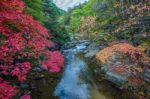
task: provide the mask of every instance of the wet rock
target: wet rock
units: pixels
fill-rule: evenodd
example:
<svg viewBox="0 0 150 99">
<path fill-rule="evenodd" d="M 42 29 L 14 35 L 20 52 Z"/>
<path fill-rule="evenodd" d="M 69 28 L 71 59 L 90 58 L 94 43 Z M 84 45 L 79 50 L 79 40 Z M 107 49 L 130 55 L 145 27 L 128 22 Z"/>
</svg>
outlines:
<svg viewBox="0 0 150 99">
<path fill-rule="evenodd" d="M 116 74 L 113 72 L 109 72 L 111 71 L 107 72 L 106 73 L 105 78 L 110 81 L 117 85 L 119 87 L 123 85 L 125 85 L 126 81 L 127 83 L 127 78 L 123 76 Z"/>
<path fill-rule="evenodd" d="M 79 42 L 76 44 L 76 49 L 79 50 L 84 50 L 88 47 L 89 43 L 89 41 L 85 40 L 83 40 Z"/>
</svg>

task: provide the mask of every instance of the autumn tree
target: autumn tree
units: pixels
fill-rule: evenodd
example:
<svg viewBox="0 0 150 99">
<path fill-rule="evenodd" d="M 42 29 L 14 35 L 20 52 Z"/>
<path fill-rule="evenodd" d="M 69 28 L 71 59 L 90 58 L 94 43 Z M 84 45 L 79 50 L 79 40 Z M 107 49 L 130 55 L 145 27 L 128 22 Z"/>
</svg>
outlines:
<svg viewBox="0 0 150 99">
<path fill-rule="evenodd" d="M 0 29 L 0 98 L 3 99 L 11 99 L 13 95 L 12 91 L 13 92 L 14 88 L 9 85 L 6 80 L 12 79 L 10 78 L 13 77 L 17 78 L 20 82 L 21 82 L 25 81 L 30 70 L 33 65 L 33 60 L 36 60 L 36 64 L 37 62 L 40 67 L 40 65 L 52 72 L 59 72 L 61 67 L 63 66 L 63 59 L 61 53 L 58 51 L 53 51 L 53 52 L 46 50 L 48 47 L 52 47 L 54 45 L 52 41 L 51 42 L 51 37 L 48 33 L 48 30 L 45 28 L 38 22 L 33 19 L 32 16 L 25 14 L 23 10 L 26 6 L 22 0 L 0 0 Z M 42 54 L 44 57 L 43 59 L 39 59 Z M 7 88 L 12 90 L 7 90 L 8 94 L 5 94 Z"/>
</svg>

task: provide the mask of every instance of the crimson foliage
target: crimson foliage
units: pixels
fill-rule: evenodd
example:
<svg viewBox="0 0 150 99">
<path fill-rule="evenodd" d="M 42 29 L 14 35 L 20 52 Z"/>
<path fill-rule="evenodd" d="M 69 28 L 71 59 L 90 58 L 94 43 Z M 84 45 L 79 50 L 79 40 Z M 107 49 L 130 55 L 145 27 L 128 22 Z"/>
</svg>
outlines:
<svg viewBox="0 0 150 99">
<path fill-rule="evenodd" d="M 14 87 L 10 85 L 9 84 L 9 83 L 5 81 L 1 78 L 0 79 L 0 99 L 11 99 L 13 96 L 13 92 L 15 91 L 15 87 Z"/>
<path fill-rule="evenodd" d="M 1 76 L 4 80 L 3 76 L 17 77 L 17 79 L 21 82 L 25 81 L 28 74 L 30 70 L 32 65 L 33 65 L 31 61 L 33 59 L 37 60 L 38 63 L 45 66 L 49 71 L 54 72 L 59 72 L 61 67 L 63 66 L 63 58 L 60 53 L 61 52 L 55 51 L 57 52 L 46 51 L 47 46 L 48 47 L 52 47 L 54 45 L 50 38 L 49 33 L 48 35 L 48 30 L 45 28 L 38 22 L 33 19 L 32 16 L 28 15 L 23 12 L 24 8 L 26 7 L 22 0 L 0 0 L 0 78 Z M 40 53 L 41 55 L 42 53 L 46 55 L 46 60 L 41 61 L 39 57 Z M 1 93 L 4 91 L 2 91 L 5 87 L 0 86 L 0 98 L 2 98 L 4 93 Z M 12 97 L 11 91 L 6 97 L 9 99 Z M 0 82 L 0 85 L 4 84 L 2 83 L 8 84 L 4 82 Z"/>
</svg>

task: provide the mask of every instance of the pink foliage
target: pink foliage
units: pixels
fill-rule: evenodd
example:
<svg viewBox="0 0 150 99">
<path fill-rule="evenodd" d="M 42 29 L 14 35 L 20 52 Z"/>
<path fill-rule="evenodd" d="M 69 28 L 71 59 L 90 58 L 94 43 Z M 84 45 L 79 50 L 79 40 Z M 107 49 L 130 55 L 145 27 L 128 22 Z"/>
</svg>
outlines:
<svg viewBox="0 0 150 99">
<path fill-rule="evenodd" d="M 13 64 L 17 62 L 13 62 L 24 58 L 29 59 L 35 57 L 33 58 L 37 58 L 39 54 L 39 53 L 44 52 L 47 47 L 50 47 L 54 45 L 50 39 L 50 37 L 48 33 L 48 30 L 45 28 L 38 22 L 33 19 L 32 16 L 26 15 L 28 14 L 23 13 L 23 9 L 25 8 L 24 2 L 23 4 L 22 0 L 0 0 L 0 16 L 1 14 L 0 23 L 0 35 L 1 39 L 0 43 L 0 57 L 1 63 L 5 63 L 2 65 L 15 65 Z M 29 51 L 26 51 L 27 50 Z"/>
<path fill-rule="evenodd" d="M 9 84 L 9 83 L 5 81 L 1 78 L 0 79 L 0 99 L 12 99 L 13 95 L 14 95 L 15 87 L 14 87 L 10 85 Z"/>
<path fill-rule="evenodd" d="M 51 51 L 46 52 L 46 48 L 54 46 L 53 42 L 50 40 L 51 38 L 49 34 L 48 35 L 48 30 L 42 26 L 39 22 L 33 19 L 32 16 L 25 14 L 23 11 L 26 6 L 22 0 L 0 0 L 0 76 L 0 99 L 12 99 L 13 95 L 14 87 L 10 86 L 7 82 L 3 81 L 1 78 L 6 79 L 5 77 L 11 78 L 12 76 L 17 77 L 17 79 L 21 82 L 25 81 L 30 70 L 32 65 L 31 59 L 37 60 L 38 64 L 39 63 L 41 62 L 39 56 L 41 53 L 45 53 L 46 57 L 46 60 L 42 62 L 42 65 L 47 68 L 50 72 L 59 72 L 61 67 L 63 66 L 63 57 L 62 57 L 60 52 L 59 51 L 49 52 Z M 21 98 L 24 99 L 31 99 L 27 95 L 26 98 Z"/>
<path fill-rule="evenodd" d="M 19 63 L 15 65 L 14 69 L 13 69 L 11 74 L 13 75 L 11 76 L 17 76 L 18 80 L 22 82 L 26 80 L 27 75 L 31 67 L 30 63 L 29 62 L 25 62 L 23 63 Z"/>
<path fill-rule="evenodd" d="M 46 58 L 47 59 L 42 62 L 42 67 L 47 69 L 51 72 L 59 72 L 60 70 L 60 68 L 62 68 L 64 64 L 64 60 L 60 52 L 58 51 L 52 51 L 54 52 L 50 51 L 47 51 L 45 54 Z"/>
<path fill-rule="evenodd" d="M 20 99 L 31 99 L 30 95 L 26 94 L 28 95 L 21 96 Z"/>
</svg>

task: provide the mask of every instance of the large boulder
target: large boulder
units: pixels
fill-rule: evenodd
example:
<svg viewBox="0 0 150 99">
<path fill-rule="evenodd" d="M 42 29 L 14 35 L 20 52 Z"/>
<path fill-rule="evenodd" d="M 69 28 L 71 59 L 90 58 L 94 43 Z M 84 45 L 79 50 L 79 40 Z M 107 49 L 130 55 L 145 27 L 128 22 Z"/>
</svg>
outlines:
<svg viewBox="0 0 150 99">
<path fill-rule="evenodd" d="M 149 62 L 149 58 L 141 51 L 137 48 L 132 46 L 131 44 L 125 43 L 118 43 L 113 45 L 112 45 L 100 51 L 96 54 L 96 58 L 100 61 L 101 65 L 101 69 L 104 73 L 105 75 L 105 79 L 106 79 L 112 82 L 116 85 L 122 88 L 122 87 L 126 87 L 130 85 L 138 85 L 143 84 L 144 81 L 148 81 L 150 80 L 150 76 L 149 67 L 150 69 Z"/>
</svg>

